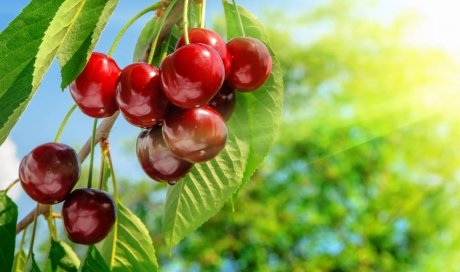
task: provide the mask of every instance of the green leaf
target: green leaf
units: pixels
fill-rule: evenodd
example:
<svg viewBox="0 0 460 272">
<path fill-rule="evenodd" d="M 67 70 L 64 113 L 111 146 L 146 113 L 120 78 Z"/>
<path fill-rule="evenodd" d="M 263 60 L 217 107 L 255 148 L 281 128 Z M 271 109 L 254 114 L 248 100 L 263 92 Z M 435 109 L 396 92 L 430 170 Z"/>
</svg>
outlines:
<svg viewBox="0 0 460 272">
<path fill-rule="evenodd" d="M 144 52 L 147 47 L 154 37 L 156 33 L 154 31 L 159 28 L 159 23 L 157 19 L 155 18 L 151 18 L 144 27 L 138 39 L 133 56 L 133 61 L 136 62 L 142 59 L 145 52 Z"/>
<path fill-rule="evenodd" d="M 5 140 L 9 132 L 15 124 L 39 86 L 57 53 L 62 67 L 63 87 L 67 86 L 82 70 L 104 27 L 118 0 L 52 0 L 46 1 L 32 0 L 16 19 L 0 34 L 0 144 Z"/>
<path fill-rule="evenodd" d="M 88 248 L 87 254 L 81 266 L 79 271 L 86 272 L 110 272 L 110 270 L 107 264 L 102 256 L 94 245 L 90 245 Z"/>
<path fill-rule="evenodd" d="M 35 260 L 35 256 L 34 253 L 32 253 L 29 260 L 28 261 L 26 271 L 29 272 L 41 272 Z"/>
<path fill-rule="evenodd" d="M 265 84 L 257 91 L 250 93 L 237 93 L 237 100 L 235 112 L 228 123 L 229 133 L 228 141 L 225 149 L 217 158 L 207 163 L 196 165 L 192 172 L 174 186 L 168 189 L 163 224 L 163 230 L 167 246 L 171 249 L 175 245 L 183 238 L 195 230 L 221 209 L 224 204 L 253 174 L 263 161 L 272 145 L 279 127 L 283 98 L 283 87 L 280 66 L 273 52 L 271 50 L 273 61 L 272 74 Z M 255 16 L 241 8 L 246 35 L 259 39 L 269 45 L 268 37 L 264 29 Z M 235 27 L 239 25 L 233 16 L 227 16 L 233 14 L 231 5 L 225 4 L 228 32 L 234 35 L 239 35 Z"/>
<path fill-rule="evenodd" d="M 175 51 L 176 45 L 179 38 L 181 34 L 181 32 L 178 26 L 174 25 L 164 41 L 161 43 L 160 47 L 157 52 L 156 51 L 153 60 L 153 64 L 159 67 L 162 61 L 166 56 L 174 51 Z"/>
<path fill-rule="evenodd" d="M 0 250 L 0 267 L 10 272 L 13 264 L 15 246 L 16 230 L 16 226 L 18 214 L 18 210 L 16 205 L 7 195 L 5 191 L 0 191 L 0 239 L 1 243 Z"/>
<path fill-rule="evenodd" d="M 59 62 L 62 69 L 61 72 L 62 79 L 61 88 L 65 88 L 79 75 L 84 68 L 95 46 L 113 11 L 118 3 L 118 0 L 69 0 L 63 5 L 68 5 L 68 9 L 61 8 L 58 13 L 50 28 L 54 27 L 59 28 L 62 23 L 58 16 L 64 17 L 71 11 L 77 15 L 71 23 L 66 35 L 65 39 L 62 43 L 57 53 Z"/>
<path fill-rule="evenodd" d="M 24 271 L 26 267 L 27 257 L 26 252 L 25 254 L 24 250 L 20 250 L 16 255 L 13 263 L 13 267 L 11 271 L 14 272 L 20 272 Z"/>
<path fill-rule="evenodd" d="M 46 1 L 36 0 L 32 0 L 26 8 L 0 34 L 0 145 L 4 141 L 12 128 L 24 110 L 36 90 L 37 86 L 33 86 L 34 67 L 41 67 L 42 63 L 36 63 L 36 56 L 46 31 L 57 10 L 64 0 L 52 0 Z"/>
<path fill-rule="evenodd" d="M 56 241 L 53 239 L 51 239 L 51 245 L 49 254 L 48 259 L 48 263 L 45 270 L 46 272 L 65 271 L 70 272 L 74 272 L 78 271 L 78 267 L 80 266 L 80 261 L 78 257 L 71 247 L 65 243 L 61 241 Z"/>
<path fill-rule="evenodd" d="M 112 271 L 154 271 L 158 270 L 158 265 L 153 244 L 147 229 L 140 219 L 122 204 L 118 202 L 117 205 L 117 220 L 109 237 L 105 241 L 102 248 L 102 253 Z"/>
</svg>

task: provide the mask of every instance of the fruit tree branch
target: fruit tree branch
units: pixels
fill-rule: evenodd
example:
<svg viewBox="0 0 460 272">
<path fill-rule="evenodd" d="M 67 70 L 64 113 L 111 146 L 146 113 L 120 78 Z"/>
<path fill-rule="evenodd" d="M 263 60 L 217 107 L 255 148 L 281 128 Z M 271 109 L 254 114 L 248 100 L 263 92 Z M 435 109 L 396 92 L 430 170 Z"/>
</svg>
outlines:
<svg viewBox="0 0 460 272">
<path fill-rule="evenodd" d="M 171 29 L 175 24 L 181 20 L 182 16 L 183 0 L 179 0 L 171 11 L 160 34 L 159 39 L 157 46 L 160 46 L 162 42 L 167 36 Z M 108 138 L 112 128 L 119 114 L 118 112 L 112 116 L 104 119 L 97 129 L 96 134 L 96 143 L 99 143 L 100 141 Z M 17 224 L 16 231 L 17 235 L 19 233 L 29 225 L 33 222 L 35 211 L 35 209 L 30 212 Z M 86 159 L 90 152 L 91 142 L 91 136 L 82 148 L 78 153 L 79 159 L 81 163 Z M 49 211 L 49 205 L 44 205 L 40 204 L 36 209 L 38 209 L 38 215 L 44 214 Z M 151 43 L 149 43 L 146 48 L 143 56 L 140 61 L 146 61 L 148 56 L 151 45 Z"/>
</svg>

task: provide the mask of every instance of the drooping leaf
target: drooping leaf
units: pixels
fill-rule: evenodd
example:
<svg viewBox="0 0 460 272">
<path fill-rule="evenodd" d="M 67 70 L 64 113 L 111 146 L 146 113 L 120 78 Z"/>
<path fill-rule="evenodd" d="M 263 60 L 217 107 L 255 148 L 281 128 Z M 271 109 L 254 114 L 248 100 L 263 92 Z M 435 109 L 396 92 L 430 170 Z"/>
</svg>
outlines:
<svg viewBox="0 0 460 272">
<path fill-rule="evenodd" d="M 164 41 L 161 43 L 160 47 L 157 52 L 156 51 L 153 60 L 153 64 L 159 67 L 162 61 L 166 56 L 174 51 L 176 47 L 177 42 L 181 34 L 181 32 L 178 26 L 174 25 Z"/>
<path fill-rule="evenodd" d="M 4 268 L 6 271 L 11 271 L 12 265 L 13 265 L 15 245 L 16 230 L 16 226 L 18 214 L 18 210 L 16 205 L 7 195 L 5 191 L 0 191 L 0 239 L 1 243 L 0 250 L 0 268 Z"/>
<path fill-rule="evenodd" d="M 118 0 L 70 0 L 65 3 L 78 8 L 77 12 L 78 16 L 74 18 L 65 38 L 60 47 L 57 53 L 59 62 L 62 69 L 61 72 L 62 79 L 61 88 L 65 88 L 79 75 L 84 68 L 88 60 L 90 55 L 94 48 L 113 11 L 118 3 Z M 60 23 L 57 19 L 56 24 Z"/>
<path fill-rule="evenodd" d="M 26 8 L 0 34 L 0 145 L 5 140 L 8 134 L 24 110 L 36 90 L 36 86 L 32 85 L 34 75 L 35 59 L 46 30 L 58 9 L 65 0 L 52 0 L 48 1 L 32 0 Z M 39 67 L 41 64 L 37 62 L 36 66 Z M 36 75 L 41 78 L 43 75 Z"/>
<path fill-rule="evenodd" d="M 279 64 L 272 51 L 273 67 L 271 76 L 260 89 L 252 93 L 238 93 L 235 112 L 228 123 L 229 133 L 227 144 L 223 152 L 215 159 L 209 162 L 195 166 L 192 172 L 174 186 L 168 189 L 163 224 L 163 230 L 166 242 L 169 248 L 173 247 L 183 238 L 195 230 L 221 209 L 224 204 L 251 176 L 260 165 L 267 154 L 274 140 L 279 124 L 283 99 L 283 91 L 282 76 Z M 259 39 L 269 45 L 267 34 L 255 16 L 241 8 L 246 35 Z M 229 33 L 236 33 L 232 26 L 239 26 L 233 17 L 226 15 Z M 231 12 L 230 6 L 225 4 L 226 13 Z"/>
<path fill-rule="evenodd" d="M 78 271 L 78 267 L 80 266 L 80 261 L 78 257 L 71 247 L 65 243 L 61 241 L 56 241 L 53 239 L 51 239 L 51 245 L 47 265 L 45 269 L 46 272 L 52 272 L 61 271 L 74 272 Z"/>
<path fill-rule="evenodd" d="M 27 257 L 26 252 L 25 254 L 24 250 L 20 250 L 16 255 L 13 263 L 12 272 L 20 272 L 24 271 L 26 267 Z"/>
<path fill-rule="evenodd" d="M 156 33 L 155 34 L 155 29 L 159 27 L 159 23 L 157 19 L 158 18 L 151 18 L 144 27 L 138 39 L 136 44 L 135 49 L 133 56 L 133 61 L 136 62 L 140 60 L 143 56 L 145 52 L 145 50 L 154 37 Z"/>
<path fill-rule="evenodd" d="M 105 241 L 102 248 L 102 253 L 109 267 L 112 271 L 155 271 L 158 269 L 158 265 L 153 244 L 147 229 L 140 219 L 121 203 L 117 203 L 117 220 L 110 235 Z"/>
<path fill-rule="evenodd" d="M 92 245 L 88 247 L 88 248 L 86 256 L 79 270 L 79 271 L 84 272 L 110 272 L 110 270 L 107 264 L 104 259 L 100 253 L 94 245 Z"/>
<path fill-rule="evenodd" d="M 82 70 L 88 58 L 89 53 L 93 48 L 101 32 L 118 0 L 52 0 L 46 1 L 32 0 L 16 19 L 11 22 L 5 30 L 0 33 L 0 144 L 5 140 L 8 134 L 26 107 L 38 88 L 46 72 L 57 54 L 59 55 L 60 63 L 63 68 L 63 86 L 67 86 Z"/>
<path fill-rule="evenodd" d="M 36 254 L 32 253 L 29 260 L 28 259 L 26 271 L 29 272 L 41 272 L 41 271 L 38 266 L 35 259 L 35 255 Z"/>
<path fill-rule="evenodd" d="M 271 147 L 276 137 L 280 124 L 284 90 L 282 79 L 282 73 L 279 62 L 270 46 L 269 38 L 262 25 L 254 15 L 242 7 L 238 7 L 242 21 L 246 36 L 257 38 L 266 44 L 271 53 L 273 61 L 272 71 L 270 76 L 263 86 L 254 92 L 246 93 L 237 93 L 237 100 L 239 104 L 242 100 L 246 101 L 248 114 L 249 118 L 248 122 L 250 149 L 250 153 L 247 164 L 242 185 L 251 177 L 263 161 Z M 233 5 L 229 3 L 224 3 L 224 8 L 227 20 L 227 40 L 240 36 L 239 24 L 236 16 L 236 12 Z"/>
</svg>

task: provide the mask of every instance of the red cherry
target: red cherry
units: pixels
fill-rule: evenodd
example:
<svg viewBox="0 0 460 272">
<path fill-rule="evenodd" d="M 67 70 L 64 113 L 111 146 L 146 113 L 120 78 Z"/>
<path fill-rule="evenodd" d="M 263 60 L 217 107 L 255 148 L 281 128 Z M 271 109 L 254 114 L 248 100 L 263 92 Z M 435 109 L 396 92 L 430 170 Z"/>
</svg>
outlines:
<svg viewBox="0 0 460 272">
<path fill-rule="evenodd" d="M 187 174 L 192 167 L 193 164 L 178 158 L 169 150 L 164 141 L 161 127 L 157 126 L 149 130 L 142 131 L 138 137 L 136 145 L 137 156 L 140 163 L 146 174 L 147 174 L 153 179 L 160 181 L 166 181 L 171 184 L 175 184 L 178 180 Z"/>
<path fill-rule="evenodd" d="M 194 28 L 188 30 L 189 39 L 190 43 L 194 43 L 194 44 L 198 43 L 205 44 L 210 46 L 218 52 L 221 57 L 224 64 L 225 72 L 225 77 L 227 77 L 230 72 L 231 66 L 231 57 L 229 54 L 225 43 L 219 34 L 214 31 L 209 29 L 199 28 Z M 177 42 L 176 49 L 185 46 L 185 40 L 182 35 Z"/>
<path fill-rule="evenodd" d="M 163 126 L 163 136 L 167 145 L 174 154 L 180 158 L 193 163 L 203 162 L 211 159 L 218 155 L 225 146 L 227 135 L 227 128 L 224 120 L 220 114 L 212 108 L 208 106 L 202 106 L 202 107 L 185 110 L 181 110 L 176 108 L 170 111 L 166 116 Z"/>
<path fill-rule="evenodd" d="M 163 90 L 170 102 L 179 107 L 184 108 L 191 108 L 206 105 L 209 101 L 218 91 L 222 85 L 224 78 L 224 68 L 222 60 L 217 52 L 209 46 L 202 44 L 190 44 L 182 47 L 164 59 L 160 67 L 161 73 L 161 78 Z"/>
<path fill-rule="evenodd" d="M 243 92 L 248 92 L 253 91 L 261 87 L 268 78 L 270 74 L 272 66 L 272 59 L 269 51 L 265 44 L 258 40 L 253 38 L 243 37 L 239 37 L 231 40 L 226 44 L 232 60 L 232 66 L 231 71 L 227 79 L 227 83 L 236 90 Z"/>
<path fill-rule="evenodd" d="M 234 90 L 226 84 L 225 85 L 225 82 L 219 91 L 211 100 L 208 105 L 210 106 L 219 112 L 225 120 L 228 120 L 231 116 L 234 110 L 236 101 L 236 98 Z"/>
<path fill-rule="evenodd" d="M 119 77 L 118 81 L 116 99 L 119 107 L 126 120 L 133 125 L 146 128 L 154 126 L 163 120 L 165 112 L 169 103 L 161 88 L 160 76 L 158 68 L 146 63 L 134 63 L 123 69 Z"/>
<path fill-rule="evenodd" d="M 112 197 L 103 191 L 83 188 L 74 190 L 64 202 L 62 210 L 62 216 L 65 229 L 67 235 L 70 240 L 76 243 L 89 245 L 99 242 L 107 236 L 115 222 L 116 216 L 116 208 L 115 203 Z"/>
<path fill-rule="evenodd" d="M 93 52 L 86 66 L 80 75 L 70 85 L 71 95 L 83 113 L 91 117 L 98 118 L 108 117 L 114 114 L 118 109 L 115 98 L 116 86 L 117 80 L 121 70 L 120 69 L 112 58 L 104 54 Z"/>
<path fill-rule="evenodd" d="M 80 173 L 80 163 L 76 152 L 70 147 L 64 144 L 56 143 L 49 143 L 38 146 L 22 159 L 19 169 L 19 178 L 24 191 L 34 200 L 42 204 L 54 204 L 63 201 L 69 194 L 79 179 Z"/>
</svg>

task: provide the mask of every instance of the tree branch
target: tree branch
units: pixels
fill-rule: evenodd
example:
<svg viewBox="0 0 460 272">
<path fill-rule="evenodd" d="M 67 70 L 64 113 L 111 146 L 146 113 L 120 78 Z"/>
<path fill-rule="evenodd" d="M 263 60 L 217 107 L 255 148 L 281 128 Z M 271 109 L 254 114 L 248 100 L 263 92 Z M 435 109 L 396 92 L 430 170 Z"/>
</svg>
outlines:
<svg viewBox="0 0 460 272">
<path fill-rule="evenodd" d="M 171 11 L 160 34 L 159 39 L 157 46 L 160 46 L 162 42 L 175 24 L 180 21 L 182 17 L 183 1 L 179 0 Z M 112 128 L 119 114 L 118 112 L 112 116 L 105 119 L 97 129 L 96 134 L 96 143 L 108 138 L 110 134 Z M 34 217 L 35 209 L 27 215 L 17 224 L 16 231 L 17 234 L 27 227 L 27 226 L 33 222 Z M 83 163 L 89 154 L 91 145 L 91 136 L 82 148 L 78 154 L 80 162 Z M 49 211 L 49 205 L 44 205 L 40 204 L 36 209 L 38 209 L 38 214 L 40 215 L 44 214 Z M 146 49 L 144 54 L 140 61 L 146 61 L 151 45 L 151 41 Z"/>
</svg>

